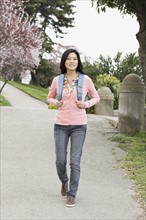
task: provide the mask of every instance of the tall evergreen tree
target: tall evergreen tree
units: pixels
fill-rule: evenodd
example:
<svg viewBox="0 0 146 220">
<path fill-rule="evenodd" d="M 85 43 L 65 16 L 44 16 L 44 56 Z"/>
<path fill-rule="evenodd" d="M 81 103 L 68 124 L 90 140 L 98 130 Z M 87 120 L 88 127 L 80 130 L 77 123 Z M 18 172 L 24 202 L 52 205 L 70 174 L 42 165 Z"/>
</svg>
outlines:
<svg viewBox="0 0 146 220">
<path fill-rule="evenodd" d="M 63 29 L 64 27 L 66 28 L 73 27 L 74 18 L 73 16 L 75 12 L 73 10 L 75 6 L 71 3 L 75 0 L 32 0 L 34 1 L 28 0 L 24 0 L 25 11 L 27 12 L 34 22 L 38 22 L 44 34 L 45 38 L 45 40 L 43 45 L 44 51 L 49 52 L 50 52 L 52 48 L 53 42 L 51 38 L 47 32 L 47 28 L 49 28 L 53 30 L 57 38 L 58 37 L 62 37 L 64 33 Z"/>
</svg>

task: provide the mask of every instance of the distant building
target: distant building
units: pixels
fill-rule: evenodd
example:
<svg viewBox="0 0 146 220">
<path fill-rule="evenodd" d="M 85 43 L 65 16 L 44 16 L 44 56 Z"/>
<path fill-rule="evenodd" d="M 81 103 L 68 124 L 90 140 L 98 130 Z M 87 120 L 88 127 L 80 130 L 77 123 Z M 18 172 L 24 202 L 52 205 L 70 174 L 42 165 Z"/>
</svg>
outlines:
<svg viewBox="0 0 146 220">
<path fill-rule="evenodd" d="M 30 70 L 26 70 L 26 71 L 22 73 L 21 78 L 21 82 L 24 84 L 29 84 L 31 80 L 31 75 Z"/>
</svg>

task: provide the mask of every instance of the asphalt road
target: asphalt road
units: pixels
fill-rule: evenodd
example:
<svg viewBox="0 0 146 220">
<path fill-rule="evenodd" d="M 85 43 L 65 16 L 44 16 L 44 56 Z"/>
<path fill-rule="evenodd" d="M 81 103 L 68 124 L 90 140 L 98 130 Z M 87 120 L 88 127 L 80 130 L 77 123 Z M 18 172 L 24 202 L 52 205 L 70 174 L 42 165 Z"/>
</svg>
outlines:
<svg viewBox="0 0 146 220">
<path fill-rule="evenodd" d="M 88 130 L 81 163 L 81 176 L 79 188 L 76 201 L 76 206 L 73 208 L 67 208 L 65 205 L 66 200 L 60 196 L 60 189 L 61 185 L 56 174 L 53 132 L 53 124 L 56 111 L 48 109 L 47 105 L 34 99 L 22 92 L 12 86 L 6 85 L 2 94 L 7 97 L 13 106 L 11 107 L 1 107 L 0 111 L 1 115 L 1 220 L 73 220 L 77 219 L 84 220 L 131 220 L 144 219 L 139 217 L 143 211 L 134 198 L 135 194 L 133 183 L 124 174 L 122 170 L 116 168 L 117 160 L 123 156 L 124 152 L 117 147 L 115 143 L 110 141 L 109 136 L 117 131 L 108 121 L 102 117 L 94 115 L 88 115 Z"/>
</svg>

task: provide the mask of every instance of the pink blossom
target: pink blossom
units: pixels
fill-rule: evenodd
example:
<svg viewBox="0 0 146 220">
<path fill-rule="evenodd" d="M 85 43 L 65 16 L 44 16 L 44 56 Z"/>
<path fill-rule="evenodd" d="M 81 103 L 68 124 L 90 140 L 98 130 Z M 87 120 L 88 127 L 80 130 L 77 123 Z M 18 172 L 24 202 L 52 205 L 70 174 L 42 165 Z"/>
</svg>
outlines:
<svg viewBox="0 0 146 220">
<path fill-rule="evenodd" d="M 39 57 L 42 52 L 42 45 L 43 41 L 42 34 L 39 29 L 35 24 L 31 22 L 28 16 L 24 11 L 22 5 L 22 1 L 18 0 L 0 0 L 0 72 L 3 78 L 7 80 L 12 78 L 16 74 L 21 74 L 22 71 L 26 69 L 32 69 L 38 66 L 40 61 L 40 57 Z"/>
</svg>

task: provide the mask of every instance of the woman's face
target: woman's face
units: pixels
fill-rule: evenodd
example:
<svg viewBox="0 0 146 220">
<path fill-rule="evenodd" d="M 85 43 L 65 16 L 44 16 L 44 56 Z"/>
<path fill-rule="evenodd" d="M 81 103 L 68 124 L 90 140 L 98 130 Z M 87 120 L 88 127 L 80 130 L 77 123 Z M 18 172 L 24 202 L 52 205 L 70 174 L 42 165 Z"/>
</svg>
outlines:
<svg viewBox="0 0 146 220">
<path fill-rule="evenodd" d="M 77 55 L 73 52 L 69 54 L 65 62 L 65 66 L 67 70 L 72 70 L 72 71 L 77 69 L 78 65 L 78 60 Z"/>
</svg>

